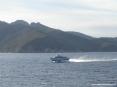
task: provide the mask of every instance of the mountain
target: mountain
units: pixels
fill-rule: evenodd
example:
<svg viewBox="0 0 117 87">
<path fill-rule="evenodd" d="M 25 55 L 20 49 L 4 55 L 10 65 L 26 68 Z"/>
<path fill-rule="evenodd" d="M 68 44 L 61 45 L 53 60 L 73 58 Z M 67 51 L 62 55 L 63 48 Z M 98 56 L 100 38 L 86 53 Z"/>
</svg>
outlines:
<svg viewBox="0 0 117 87">
<path fill-rule="evenodd" d="M 40 23 L 37 23 L 33 22 L 29 24 L 29 23 L 23 20 L 18 20 L 16 21 L 11 23 L 7 23 L 2 21 L 0 21 L 0 52 L 23 52 L 27 53 L 42 52 L 100 52 L 102 51 L 107 52 L 117 51 L 117 38 L 96 38 L 77 32 L 67 32 L 52 28 L 51 28 Z"/>
<path fill-rule="evenodd" d="M 85 38 L 88 39 L 94 39 L 94 38 L 88 35 L 83 34 L 79 32 L 68 31 L 68 33 L 75 35 L 79 37 Z"/>
<path fill-rule="evenodd" d="M 117 52 L 117 38 L 109 38 L 104 37 L 96 39 L 97 42 L 100 43 L 100 47 L 99 51 L 108 52 Z"/>
</svg>

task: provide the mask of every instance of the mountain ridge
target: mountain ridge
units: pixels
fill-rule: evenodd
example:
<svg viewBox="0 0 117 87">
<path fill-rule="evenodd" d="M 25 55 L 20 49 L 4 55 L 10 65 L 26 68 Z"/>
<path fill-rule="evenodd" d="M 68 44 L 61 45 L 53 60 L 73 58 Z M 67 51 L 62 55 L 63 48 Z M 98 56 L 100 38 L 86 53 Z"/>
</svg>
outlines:
<svg viewBox="0 0 117 87">
<path fill-rule="evenodd" d="M 16 21 L 11 23 L 3 22 L 5 21 L 0 21 L 0 52 L 9 52 L 14 53 L 18 52 L 23 53 L 31 53 L 48 52 L 116 52 L 117 50 L 117 38 L 97 38 L 93 37 L 77 32 L 64 31 L 52 28 L 51 28 L 40 23 L 39 22 L 35 23 L 36 22 L 29 23 L 23 20 L 18 20 Z"/>
</svg>

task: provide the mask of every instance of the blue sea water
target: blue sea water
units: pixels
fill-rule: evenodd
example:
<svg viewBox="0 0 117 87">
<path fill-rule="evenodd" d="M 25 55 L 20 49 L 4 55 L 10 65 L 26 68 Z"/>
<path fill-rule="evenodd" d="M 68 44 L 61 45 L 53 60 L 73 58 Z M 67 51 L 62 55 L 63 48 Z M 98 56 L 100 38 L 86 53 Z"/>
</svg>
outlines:
<svg viewBox="0 0 117 87">
<path fill-rule="evenodd" d="M 105 53 L 107 52 L 101 53 L 102 52 L 98 53 L 94 52 L 95 53 L 61 53 L 61 55 L 67 56 L 71 58 L 69 63 L 53 63 L 50 61 L 50 57 L 52 57 L 56 55 L 58 53 L 1 53 L 0 56 L 0 87 L 114 87 L 114 83 L 115 85 L 117 82 L 117 53 Z M 99 84 L 103 84 L 104 85 L 99 85 Z"/>
</svg>

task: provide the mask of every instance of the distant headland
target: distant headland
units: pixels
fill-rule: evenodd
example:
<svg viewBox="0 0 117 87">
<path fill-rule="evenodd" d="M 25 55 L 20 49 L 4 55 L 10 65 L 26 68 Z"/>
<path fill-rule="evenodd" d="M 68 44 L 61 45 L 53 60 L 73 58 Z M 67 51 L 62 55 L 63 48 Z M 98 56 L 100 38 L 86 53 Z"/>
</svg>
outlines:
<svg viewBox="0 0 117 87">
<path fill-rule="evenodd" d="M 0 52 L 5 52 L 18 53 L 35 53 L 50 52 L 48 53 L 55 52 L 117 52 L 117 38 L 107 38 L 105 37 L 101 38 L 97 38 L 93 37 L 77 32 L 67 32 L 59 30 L 52 28 L 51 28 L 40 23 L 37 23 L 33 22 L 29 24 L 29 23 L 23 20 L 17 20 L 17 21 L 10 23 L 5 22 L 1 21 L 0 22 Z"/>
</svg>

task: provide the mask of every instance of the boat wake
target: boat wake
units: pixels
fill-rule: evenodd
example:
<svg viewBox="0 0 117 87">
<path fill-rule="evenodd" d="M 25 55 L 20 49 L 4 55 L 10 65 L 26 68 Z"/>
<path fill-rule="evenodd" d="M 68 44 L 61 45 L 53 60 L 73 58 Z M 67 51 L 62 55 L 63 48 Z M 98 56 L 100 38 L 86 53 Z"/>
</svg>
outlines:
<svg viewBox="0 0 117 87">
<path fill-rule="evenodd" d="M 81 57 L 79 58 L 75 58 L 69 59 L 69 62 L 104 62 L 113 61 L 117 61 L 117 59 L 97 59 L 85 58 L 87 57 L 83 58 L 85 57 Z"/>
</svg>

